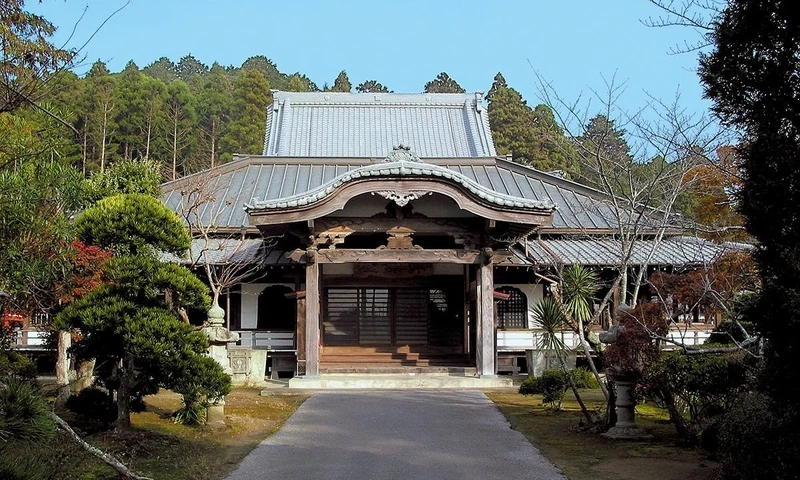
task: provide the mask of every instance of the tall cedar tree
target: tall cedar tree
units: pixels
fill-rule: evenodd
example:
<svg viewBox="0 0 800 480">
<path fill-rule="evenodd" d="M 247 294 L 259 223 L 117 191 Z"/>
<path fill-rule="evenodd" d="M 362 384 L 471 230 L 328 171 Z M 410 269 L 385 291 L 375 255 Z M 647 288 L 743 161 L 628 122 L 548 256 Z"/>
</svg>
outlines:
<svg viewBox="0 0 800 480">
<path fill-rule="evenodd" d="M 233 102 L 231 108 L 231 120 L 226 134 L 220 139 L 223 153 L 221 161 L 229 161 L 232 153 L 257 154 L 263 151 L 264 129 L 266 122 L 266 111 L 272 99 L 269 84 L 260 71 L 253 69 L 244 69 L 237 77 L 233 84 Z"/>
<path fill-rule="evenodd" d="M 160 57 L 158 60 L 145 67 L 142 71 L 145 74 L 151 77 L 162 81 L 167 84 L 178 78 L 178 72 L 176 64 L 166 57 Z"/>
<path fill-rule="evenodd" d="M 700 57 L 700 73 L 706 96 L 713 101 L 713 110 L 725 124 L 737 128 L 743 135 L 742 145 L 738 150 L 743 183 L 739 198 L 747 229 L 758 241 L 756 257 L 763 283 L 761 296 L 752 319 L 766 340 L 766 366 L 761 377 L 765 390 L 773 401 L 769 412 L 759 416 L 761 421 L 756 430 L 736 424 L 737 434 L 750 438 L 755 430 L 761 432 L 758 444 L 767 446 L 756 449 L 765 455 L 751 456 L 743 444 L 728 453 L 737 462 L 748 462 L 751 478 L 795 478 L 800 467 L 800 378 L 798 340 L 800 336 L 800 194 L 800 48 L 800 22 L 796 2 L 789 0 L 731 0 L 712 29 L 713 51 Z M 775 415 L 777 420 L 764 418 Z"/>
<path fill-rule="evenodd" d="M 498 73 L 495 77 L 493 84 L 487 95 L 489 120 L 498 154 L 511 154 L 515 162 L 526 164 L 543 171 L 561 170 L 569 176 L 575 175 L 577 169 L 575 162 L 574 152 L 565 137 L 562 129 L 557 125 L 552 110 L 545 105 L 538 105 L 535 110 L 530 108 L 519 92 L 508 86 L 502 74 Z"/>
<path fill-rule="evenodd" d="M 289 75 L 280 72 L 275 63 L 263 55 L 249 57 L 242 64 L 237 76 L 246 70 L 257 70 L 264 76 L 271 88 L 282 90 L 287 90 L 289 81 Z"/>
<path fill-rule="evenodd" d="M 375 80 L 368 80 L 356 86 L 356 91 L 360 93 L 392 93 L 389 89 L 380 83 Z"/>
<path fill-rule="evenodd" d="M 111 75 L 104 63 L 98 60 L 92 66 L 87 76 L 87 86 L 86 90 L 88 109 L 86 126 L 89 139 L 86 146 L 87 157 L 93 159 L 92 163 L 87 160 L 88 165 L 98 168 L 101 172 L 105 169 L 112 151 L 116 148 L 115 140 L 117 127 L 115 117 L 118 108 L 116 90 L 118 81 L 116 76 Z"/>
<path fill-rule="evenodd" d="M 2 45 L 2 56 L 0 62 L 0 82 L 3 86 L 0 90 L 0 113 L 11 112 L 26 104 L 39 102 L 51 77 L 69 65 L 74 57 L 75 52 L 55 47 L 49 40 L 56 30 L 55 26 L 44 18 L 24 10 L 24 0 L 4 0 L 0 5 L 0 45 Z"/>
<path fill-rule="evenodd" d="M 223 67 L 216 63 L 212 65 L 209 75 L 206 78 L 197 96 L 197 110 L 199 122 L 201 145 L 203 156 L 209 158 L 207 166 L 212 168 L 216 165 L 219 154 L 219 143 L 221 138 L 225 133 L 230 120 L 230 113 L 232 97 L 232 84 Z"/>
<path fill-rule="evenodd" d="M 435 79 L 426 83 L 424 87 L 424 93 L 465 93 L 465 90 L 445 72 L 441 72 Z"/>
<path fill-rule="evenodd" d="M 336 92 L 350 93 L 352 89 L 352 86 L 347 74 L 343 69 L 338 75 L 335 80 L 331 91 Z"/>
</svg>

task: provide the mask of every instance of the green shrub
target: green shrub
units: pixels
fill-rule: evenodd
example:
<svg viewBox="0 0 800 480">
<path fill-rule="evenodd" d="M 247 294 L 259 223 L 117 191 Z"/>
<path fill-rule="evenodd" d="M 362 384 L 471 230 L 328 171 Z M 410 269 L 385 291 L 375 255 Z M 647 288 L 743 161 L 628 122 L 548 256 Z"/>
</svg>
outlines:
<svg viewBox="0 0 800 480">
<path fill-rule="evenodd" d="M 569 384 L 566 374 L 560 370 L 553 369 L 543 371 L 541 377 L 527 377 L 520 386 L 519 393 L 525 395 L 542 395 L 542 403 L 549 403 L 551 408 L 560 409 L 562 400 Z"/>
<path fill-rule="evenodd" d="M 0 380 L 0 449 L 9 441 L 34 441 L 49 437 L 55 432 L 54 424 L 49 415 L 49 407 L 35 386 L 26 381 L 12 377 Z"/>
<path fill-rule="evenodd" d="M 41 460 L 36 458 L 24 458 L 0 456 L 0 479 L 25 480 L 39 480 L 52 477 L 52 473 L 48 464 Z"/>
<path fill-rule="evenodd" d="M 117 417 L 117 409 L 116 404 L 107 392 L 96 388 L 86 388 L 78 393 L 70 396 L 65 403 L 66 408 L 84 419 L 96 420 L 106 425 L 110 425 Z"/>
<path fill-rule="evenodd" d="M 570 374 L 575 384 L 576 388 L 583 389 L 592 389 L 601 388 L 596 378 L 592 372 L 585 368 L 581 367 L 570 369 Z"/>
<path fill-rule="evenodd" d="M 31 381 L 35 379 L 37 374 L 36 367 L 32 361 L 23 355 L 16 351 L 11 349 L 10 345 L 11 339 L 11 331 L 0 322 L 0 378 L 13 377 Z"/>
<path fill-rule="evenodd" d="M 746 393 L 739 397 L 736 403 L 718 422 L 718 441 L 721 478 L 749 480 L 797 478 L 800 467 L 800 422 L 795 418 L 793 422 L 791 417 L 783 417 L 781 411 L 773 406 L 765 395 L 756 393 Z"/>
<path fill-rule="evenodd" d="M 183 425 L 196 426 L 205 424 L 206 420 L 206 408 L 201 402 L 188 402 L 184 399 L 184 406 L 174 412 L 173 417 L 174 423 Z"/>
<path fill-rule="evenodd" d="M 747 360 L 750 359 L 744 353 L 726 354 L 687 355 L 680 352 L 671 352 L 663 355 L 645 370 L 641 382 L 644 393 L 669 412 L 670 419 L 679 435 L 687 442 L 695 444 L 703 438 L 706 446 L 714 446 L 713 436 L 703 434 L 704 430 L 713 426 L 720 415 L 726 412 L 734 405 L 739 395 L 749 387 L 751 380 L 751 370 Z"/>
</svg>

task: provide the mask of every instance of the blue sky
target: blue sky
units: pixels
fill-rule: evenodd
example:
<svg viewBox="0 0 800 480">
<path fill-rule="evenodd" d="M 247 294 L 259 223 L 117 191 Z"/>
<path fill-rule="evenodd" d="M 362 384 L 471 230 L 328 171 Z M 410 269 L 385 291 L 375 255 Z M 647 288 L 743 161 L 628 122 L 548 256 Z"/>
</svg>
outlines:
<svg viewBox="0 0 800 480">
<path fill-rule="evenodd" d="M 321 87 L 327 81 L 330 85 L 340 70 L 346 70 L 353 85 L 374 78 L 396 92 L 416 92 L 443 70 L 469 91 L 487 91 L 497 71 L 533 105 L 540 103 L 534 70 L 551 83 L 560 96 L 571 101 L 592 96 L 592 90 L 604 90 L 604 77 L 626 82 L 626 91 L 618 103 L 629 111 L 638 110 L 651 96 L 669 102 L 680 92 L 682 105 L 696 113 L 707 109 L 696 74 L 697 54 L 669 55 L 670 48 L 698 34 L 684 28 L 647 28 L 640 21 L 661 12 L 645 0 L 461 0 L 353 1 L 182 0 L 130 0 L 130 4 L 108 21 L 83 50 L 87 61 L 75 70 L 82 75 L 96 58 L 105 61 L 112 71 L 120 71 L 130 59 L 143 67 L 164 55 L 176 62 L 189 52 L 202 62 L 238 65 L 251 55 L 267 55 L 284 73 L 303 72 Z M 27 8 L 46 17 L 60 28 L 56 38 L 63 43 L 75 27 L 69 46 L 79 47 L 112 12 L 124 4 L 124 0 L 28 0 Z"/>
</svg>

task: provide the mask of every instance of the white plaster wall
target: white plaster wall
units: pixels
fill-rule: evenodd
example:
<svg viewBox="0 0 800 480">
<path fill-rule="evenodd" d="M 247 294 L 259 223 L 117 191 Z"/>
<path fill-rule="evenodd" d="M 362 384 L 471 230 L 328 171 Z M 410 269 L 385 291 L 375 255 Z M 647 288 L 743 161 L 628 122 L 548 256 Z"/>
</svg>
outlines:
<svg viewBox="0 0 800 480">
<path fill-rule="evenodd" d="M 354 270 L 353 264 L 349 263 L 345 263 L 341 264 L 322 264 L 322 275 L 352 275 Z"/>
<path fill-rule="evenodd" d="M 527 328 L 536 328 L 538 327 L 533 310 L 533 306 L 539 301 L 544 298 L 544 285 L 540 284 L 495 284 L 495 289 L 499 289 L 501 287 L 508 286 L 517 288 L 525 294 L 527 298 L 527 308 L 528 312 L 527 319 Z"/>
<path fill-rule="evenodd" d="M 253 329 L 257 328 L 258 307 L 258 296 L 265 288 L 276 285 L 285 286 L 293 290 L 295 288 L 294 284 L 282 283 L 267 284 L 261 283 L 251 283 L 247 284 L 243 284 L 240 297 L 241 301 L 240 309 L 241 321 L 241 329 Z"/>
<path fill-rule="evenodd" d="M 423 196 L 412 202 L 414 208 L 414 212 L 423 214 L 430 218 L 469 217 L 474 216 L 470 212 L 460 209 L 454 200 L 444 195 L 438 194 L 431 194 Z"/>
<path fill-rule="evenodd" d="M 470 217 L 474 215 L 459 208 L 454 200 L 444 195 L 434 193 L 422 196 L 418 199 L 411 202 L 414 213 L 419 213 L 431 218 Z M 344 208 L 339 212 L 335 212 L 331 215 L 337 216 L 352 217 L 371 217 L 377 213 L 384 212 L 386 206 L 389 201 L 381 196 L 367 193 L 357 196 L 348 201 Z"/>
</svg>

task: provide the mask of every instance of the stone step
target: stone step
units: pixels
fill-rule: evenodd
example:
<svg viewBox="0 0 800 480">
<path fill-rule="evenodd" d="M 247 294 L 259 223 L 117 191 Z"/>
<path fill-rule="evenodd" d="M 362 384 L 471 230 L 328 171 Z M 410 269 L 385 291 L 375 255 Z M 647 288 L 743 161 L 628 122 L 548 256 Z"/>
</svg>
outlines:
<svg viewBox="0 0 800 480">
<path fill-rule="evenodd" d="M 503 376 L 486 376 L 482 377 L 470 376 L 456 376 L 444 373 L 437 374 L 336 374 L 331 373 L 312 377 L 296 377 L 289 380 L 288 388 L 295 389 L 480 389 L 513 388 L 512 378 Z"/>
<path fill-rule="evenodd" d="M 351 364 L 370 363 L 374 364 L 433 365 L 444 365 L 465 366 L 470 364 L 469 358 L 433 357 L 435 358 L 414 356 L 390 356 L 368 355 L 322 355 L 319 361 L 324 364 Z"/>
<path fill-rule="evenodd" d="M 407 375 L 414 374 L 445 374 L 450 375 L 473 376 L 477 373 L 477 368 L 468 366 L 401 366 L 382 364 L 337 365 L 322 364 L 320 367 L 320 373 L 325 374 L 403 374 Z"/>
</svg>

